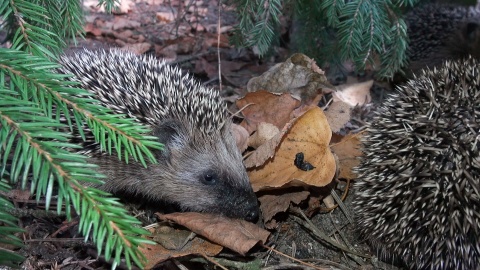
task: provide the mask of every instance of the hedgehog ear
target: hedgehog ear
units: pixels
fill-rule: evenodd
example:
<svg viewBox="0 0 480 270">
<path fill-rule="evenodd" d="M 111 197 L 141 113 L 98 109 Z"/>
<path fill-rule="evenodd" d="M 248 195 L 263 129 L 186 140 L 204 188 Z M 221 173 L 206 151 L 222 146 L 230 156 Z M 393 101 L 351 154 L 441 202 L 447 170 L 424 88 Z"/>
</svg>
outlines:
<svg viewBox="0 0 480 270">
<path fill-rule="evenodd" d="M 153 127 L 153 135 L 157 137 L 159 142 L 163 144 L 164 146 L 163 150 L 157 154 L 157 158 L 162 159 L 170 159 L 170 158 L 172 152 L 175 148 L 179 148 L 183 147 L 176 142 L 178 142 L 183 130 L 178 120 L 169 119 L 169 120 L 164 121 L 157 126 Z"/>
</svg>

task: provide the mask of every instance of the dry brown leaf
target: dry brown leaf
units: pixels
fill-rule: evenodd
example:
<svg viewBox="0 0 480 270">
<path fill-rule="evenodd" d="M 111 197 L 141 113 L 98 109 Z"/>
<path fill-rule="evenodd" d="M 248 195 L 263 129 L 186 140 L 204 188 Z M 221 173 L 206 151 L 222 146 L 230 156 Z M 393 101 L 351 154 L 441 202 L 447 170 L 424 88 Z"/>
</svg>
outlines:
<svg viewBox="0 0 480 270">
<path fill-rule="evenodd" d="M 164 24 L 169 23 L 175 20 L 175 14 L 171 11 L 161 11 L 156 13 L 156 19 L 157 19 L 159 24 Z"/>
<path fill-rule="evenodd" d="M 195 237 L 189 241 L 185 242 L 191 232 L 187 231 L 183 231 L 186 233 L 183 233 L 184 237 L 177 239 L 171 241 L 176 241 L 178 245 L 176 249 L 166 248 L 161 244 L 153 245 L 147 245 L 145 244 L 140 247 L 141 252 L 146 256 L 147 262 L 144 269 L 152 269 L 158 264 L 168 259 L 173 258 L 181 257 L 193 254 L 202 254 L 208 256 L 214 256 L 219 254 L 223 248 L 222 246 L 212 243 L 200 237 Z M 171 233 L 174 235 L 177 233 L 173 232 Z M 179 230 L 172 230 L 173 231 L 181 231 Z M 153 236 L 157 235 L 154 232 Z M 163 240 L 163 245 L 165 242 Z M 183 246 L 181 245 L 186 244 Z"/>
<path fill-rule="evenodd" d="M 276 150 L 278 146 L 281 142 L 286 133 L 290 130 L 292 126 L 297 120 L 297 118 L 290 120 L 283 128 L 279 133 L 272 138 L 261 145 L 254 151 L 249 153 L 248 158 L 244 160 L 244 164 L 247 169 L 258 167 L 264 164 L 267 160 L 271 158 L 276 154 Z"/>
<path fill-rule="evenodd" d="M 326 118 L 321 109 L 317 107 L 308 111 L 297 120 L 283 138 L 274 157 L 270 159 L 264 164 L 258 167 L 248 168 L 249 175 L 254 191 L 265 189 L 281 187 L 288 184 L 293 185 L 309 185 L 321 187 L 329 184 L 332 180 L 336 170 L 335 160 L 328 145 L 332 134 Z M 301 152 L 304 154 L 304 160 L 314 166 L 314 169 L 307 171 L 301 170 L 294 165 L 295 156 Z"/>
<path fill-rule="evenodd" d="M 351 118 L 351 109 L 352 107 L 348 104 L 344 102 L 338 100 L 333 102 L 328 106 L 328 109 L 324 112 L 331 129 L 332 129 L 332 132 L 336 133 L 340 131 Z"/>
<path fill-rule="evenodd" d="M 90 33 L 94 35 L 95 36 L 100 36 L 102 34 L 102 30 L 97 27 L 96 27 L 94 23 L 88 23 L 84 25 L 84 30 L 86 34 Z"/>
<path fill-rule="evenodd" d="M 247 85 L 248 92 L 255 92 L 261 90 L 266 90 L 275 93 L 288 93 L 300 97 L 304 103 L 314 98 L 319 94 L 321 94 L 323 89 L 336 89 L 328 81 L 322 70 L 316 65 L 315 61 L 303 54 L 298 53 L 293 55 L 284 62 L 277 64 L 261 75 L 262 76 L 251 78 Z"/>
<path fill-rule="evenodd" d="M 136 29 L 140 27 L 141 25 L 141 23 L 135 20 L 131 20 L 123 17 L 117 16 L 114 17 L 113 30 L 126 29 Z"/>
<path fill-rule="evenodd" d="M 289 208 L 291 202 L 298 204 L 309 197 L 310 192 L 306 191 L 300 191 L 294 192 L 286 190 L 284 193 L 278 194 L 266 194 L 259 197 L 258 199 L 260 202 L 260 206 L 263 218 L 267 228 L 272 229 L 268 226 L 269 222 L 277 213 L 284 212 Z"/>
<path fill-rule="evenodd" d="M 248 64 L 249 63 L 244 62 L 232 61 L 221 60 L 221 66 L 222 74 L 230 74 L 240 70 Z"/>
<path fill-rule="evenodd" d="M 270 140 L 281 131 L 274 125 L 270 123 L 267 123 L 263 122 L 258 125 L 258 128 L 256 132 L 251 136 L 250 137 L 248 141 L 248 146 L 252 147 L 256 149 L 261 145 L 265 144 L 266 142 Z"/>
<path fill-rule="evenodd" d="M 210 63 L 205 59 L 203 58 L 201 58 L 196 61 L 195 60 L 195 65 L 194 72 L 197 74 L 206 74 L 208 78 L 211 78 L 218 77 L 218 66 L 214 64 Z"/>
<path fill-rule="evenodd" d="M 241 124 L 251 134 L 257 129 L 257 125 L 262 122 L 272 123 L 280 129 L 292 118 L 291 115 L 292 111 L 300 105 L 300 102 L 289 94 L 274 94 L 264 91 L 257 91 L 259 92 L 249 93 L 242 98 L 236 101 L 237 108 L 242 108 L 242 113 L 245 117 Z"/>
<path fill-rule="evenodd" d="M 339 178 L 348 179 L 352 179 L 356 178 L 356 174 L 351 170 L 355 167 L 358 166 L 360 162 L 359 157 L 362 156 L 360 139 L 362 133 L 350 134 L 342 138 L 341 141 L 330 146 L 332 150 L 337 156 L 339 161 Z"/>
<path fill-rule="evenodd" d="M 7 197 L 18 201 L 26 201 L 30 199 L 31 195 L 30 190 L 28 189 L 24 190 L 18 189 L 13 189 L 7 192 Z"/>
<path fill-rule="evenodd" d="M 254 224 L 241 219 L 233 219 L 221 216 L 205 213 L 198 213 L 191 212 L 187 213 L 175 213 L 164 215 L 158 214 L 159 218 L 166 220 L 173 221 L 206 238 L 213 242 L 228 248 L 242 255 L 244 255 L 254 246 L 258 243 L 265 243 L 270 233 Z"/>
<path fill-rule="evenodd" d="M 203 38 L 204 38 L 202 47 L 205 51 L 206 50 L 211 47 L 215 47 L 215 49 L 219 43 L 219 48 L 229 48 L 232 46 L 229 41 L 229 35 L 225 34 L 221 34 L 220 37 L 220 44 L 218 41 L 218 35 L 216 31 L 214 32 L 216 33 L 209 33 L 211 32 L 204 33 Z M 207 29 L 208 31 L 208 27 L 207 25 Z"/>
<path fill-rule="evenodd" d="M 237 124 L 232 124 L 231 127 L 232 134 L 234 135 L 236 142 L 237 147 L 240 151 L 241 152 L 245 151 L 247 149 L 249 140 L 249 135 L 247 130 L 243 127 Z"/>
<path fill-rule="evenodd" d="M 373 84 L 373 80 L 368 81 L 354 84 L 346 86 L 340 86 L 339 89 L 343 89 L 332 93 L 334 100 L 335 101 L 339 100 L 344 102 L 348 104 L 353 107 L 359 105 L 363 105 L 371 101 L 370 90 Z"/>
<path fill-rule="evenodd" d="M 153 45 L 147 42 L 144 42 L 142 43 L 128 44 L 121 48 L 123 49 L 134 53 L 138 55 L 139 55 L 143 54 L 151 49 L 152 46 Z"/>
</svg>

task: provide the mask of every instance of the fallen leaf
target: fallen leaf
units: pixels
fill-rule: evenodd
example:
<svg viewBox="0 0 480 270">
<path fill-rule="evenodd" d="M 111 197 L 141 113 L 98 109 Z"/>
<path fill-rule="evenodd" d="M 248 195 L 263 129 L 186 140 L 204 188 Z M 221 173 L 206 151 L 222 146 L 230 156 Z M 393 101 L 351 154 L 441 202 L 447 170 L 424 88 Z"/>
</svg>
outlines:
<svg viewBox="0 0 480 270">
<path fill-rule="evenodd" d="M 229 41 L 229 36 L 226 34 L 220 34 L 220 44 L 218 41 L 218 35 L 216 31 L 216 26 L 215 28 L 215 33 L 210 33 L 208 32 L 203 35 L 204 40 L 203 41 L 202 48 L 206 50 L 212 47 L 216 48 L 219 43 L 219 48 L 229 48 L 232 46 Z"/>
<path fill-rule="evenodd" d="M 217 65 L 209 63 L 206 59 L 202 58 L 201 58 L 196 61 L 195 62 L 195 66 L 194 70 L 195 74 L 206 74 L 208 78 L 218 78 L 218 69 Z"/>
<path fill-rule="evenodd" d="M 152 46 L 153 45 L 147 42 L 145 42 L 143 43 L 128 44 L 120 49 L 124 50 L 123 49 L 134 53 L 139 55 L 143 54 L 149 50 L 150 50 Z"/>
<path fill-rule="evenodd" d="M 241 109 L 245 119 L 240 124 L 251 134 L 256 130 L 259 123 L 264 122 L 273 124 L 280 129 L 284 127 L 290 120 L 292 111 L 300 105 L 300 101 L 294 98 L 289 94 L 275 94 L 264 91 L 257 91 L 259 92 L 249 93 L 236 102 L 236 106 Z"/>
<path fill-rule="evenodd" d="M 228 248 L 244 256 L 250 249 L 258 243 L 265 243 L 270 233 L 254 224 L 244 220 L 227 218 L 227 217 L 204 213 L 198 213 L 190 212 L 188 213 L 175 213 L 164 215 L 157 214 L 160 219 L 165 220 L 173 221 L 206 238 L 215 243 Z"/>
<path fill-rule="evenodd" d="M 308 185 L 321 187 L 327 185 L 331 182 L 336 171 L 336 167 L 335 160 L 328 145 L 330 141 L 332 134 L 326 118 L 321 109 L 318 107 L 310 110 L 297 119 L 289 131 L 283 137 L 276 154 L 262 165 L 257 167 L 252 167 L 248 169 L 250 180 L 254 191 L 258 191 L 263 189 L 276 188 L 287 185 Z M 303 153 L 303 160 L 307 163 L 311 164 L 314 168 L 307 171 L 300 169 L 294 165 L 294 161 L 300 152 Z"/>
<path fill-rule="evenodd" d="M 159 23 L 160 24 L 164 24 L 169 23 L 175 20 L 175 14 L 171 11 L 161 11 L 156 13 L 156 17 Z"/>
<path fill-rule="evenodd" d="M 332 129 L 332 132 L 336 133 L 340 131 L 345 125 L 345 124 L 349 122 L 351 118 L 351 106 L 343 101 L 338 100 L 333 102 L 328 106 L 328 109 L 324 112 L 331 129 Z"/>
<path fill-rule="evenodd" d="M 85 33 L 90 33 L 94 35 L 95 36 L 100 36 L 102 34 L 102 30 L 98 28 L 93 24 L 95 23 L 87 23 L 86 25 L 85 23 L 84 29 Z"/>
<path fill-rule="evenodd" d="M 233 134 L 236 142 L 237 148 L 241 151 L 239 152 L 244 152 L 247 148 L 248 147 L 249 135 L 247 130 L 241 126 L 237 124 L 232 124 L 231 127 L 232 134 Z"/>
<path fill-rule="evenodd" d="M 255 151 L 248 153 L 248 158 L 244 160 L 244 164 L 248 170 L 249 169 L 262 166 L 268 160 L 273 157 L 276 153 L 277 147 L 282 141 L 286 133 L 290 130 L 292 126 L 297 120 L 297 117 L 288 122 L 282 129 L 279 133 L 272 138 L 261 145 L 257 147 Z"/>
<path fill-rule="evenodd" d="M 267 123 L 263 122 L 258 125 L 258 128 L 256 132 L 251 136 L 250 137 L 248 141 L 248 146 L 252 147 L 255 149 L 264 144 L 271 139 L 280 132 L 278 128 L 274 125 L 270 123 Z"/>
<path fill-rule="evenodd" d="M 221 65 L 222 73 L 229 74 L 233 73 L 240 70 L 248 64 L 244 62 L 232 61 L 221 60 Z"/>
<path fill-rule="evenodd" d="M 170 249 L 166 248 L 160 244 L 154 245 L 149 245 L 145 244 L 140 247 L 141 252 L 145 257 L 147 261 L 145 265 L 145 269 L 153 269 L 158 264 L 164 261 L 172 258 L 176 258 L 186 256 L 194 254 L 200 254 L 208 256 L 215 256 L 219 254 L 223 248 L 222 246 L 212 243 L 200 237 L 195 237 L 187 242 L 184 246 L 180 245 L 184 243 L 186 238 L 185 237 L 181 239 L 176 239 L 180 244 L 177 249 Z M 186 237 L 191 234 L 191 232 L 184 230 Z M 182 231 L 180 230 L 173 230 L 176 231 Z M 155 233 L 152 235 L 155 236 Z"/>
<path fill-rule="evenodd" d="M 353 168 L 359 165 L 360 161 L 359 159 L 362 155 L 360 138 L 362 133 L 357 133 L 355 134 L 350 134 L 342 138 L 341 141 L 332 145 L 331 146 L 332 151 L 337 155 L 339 163 L 339 178 L 348 179 L 355 179 L 356 175 L 353 170 Z"/>
<path fill-rule="evenodd" d="M 30 199 L 31 195 L 30 190 L 26 189 L 27 190 L 16 189 L 12 189 L 7 192 L 7 197 L 17 201 L 27 201 Z"/>
<path fill-rule="evenodd" d="M 114 18 L 113 30 L 126 29 L 136 29 L 140 27 L 141 26 L 140 22 L 134 20 L 130 20 L 122 17 L 116 16 Z"/>
<path fill-rule="evenodd" d="M 289 93 L 300 98 L 303 103 L 315 98 L 318 94 L 322 94 L 322 89 L 336 89 L 328 81 L 324 73 L 316 64 L 314 60 L 303 54 L 297 53 L 294 54 L 284 62 L 277 64 L 261 75 L 262 76 L 251 78 L 247 85 L 248 92 L 255 92 L 260 90 L 264 90 L 275 93 Z"/>
<path fill-rule="evenodd" d="M 287 211 L 291 203 L 298 204 L 308 198 L 310 192 L 306 191 L 299 191 L 293 192 L 289 190 L 282 190 L 280 194 L 266 194 L 259 197 L 260 206 L 264 222 L 269 229 L 274 229 L 267 226 L 274 216 L 278 213 Z"/>
<path fill-rule="evenodd" d="M 368 81 L 354 84 L 346 86 L 340 86 L 337 88 L 342 89 L 332 93 L 334 101 L 340 100 L 348 104 L 353 107 L 359 105 L 363 105 L 371 101 L 370 90 L 373 84 L 373 79 Z"/>
</svg>

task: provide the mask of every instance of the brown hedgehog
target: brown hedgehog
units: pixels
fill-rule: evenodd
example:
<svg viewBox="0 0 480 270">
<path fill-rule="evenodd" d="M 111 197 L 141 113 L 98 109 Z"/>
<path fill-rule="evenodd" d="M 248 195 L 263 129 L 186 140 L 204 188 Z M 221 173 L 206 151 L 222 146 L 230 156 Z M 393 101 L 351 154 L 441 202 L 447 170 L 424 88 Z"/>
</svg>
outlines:
<svg viewBox="0 0 480 270">
<path fill-rule="evenodd" d="M 184 75 L 182 71 L 152 57 L 135 55 L 131 53 L 115 49 L 104 51 L 91 51 L 85 50 L 61 57 L 61 72 L 74 74 L 73 80 L 80 82 L 82 87 L 95 95 L 101 104 L 119 114 L 124 114 L 150 126 L 154 135 L 164 144 L 164 150 L 154 153 L 159 163 L 145 167 L 137 163 L 126 164 L 115 156 L 110 156 L 100 153 L 98 144 L 91 144 L 83 151 L 90 155 L 93 163 L 99 165 L 101 173 L 107 175 L 103 189 L 112 192 L 126 192 L 134 195 L 175 204 L 183 210 L 218 213 L 231 217 L 243 218 L 252 222 L 259 217 L 259 210 L 256 197 L 251 186 L 238 149 L 231 131 L 231 122 L 224 102 L 216 91 L 201 85 L 189 75 Z"/>
</svg>

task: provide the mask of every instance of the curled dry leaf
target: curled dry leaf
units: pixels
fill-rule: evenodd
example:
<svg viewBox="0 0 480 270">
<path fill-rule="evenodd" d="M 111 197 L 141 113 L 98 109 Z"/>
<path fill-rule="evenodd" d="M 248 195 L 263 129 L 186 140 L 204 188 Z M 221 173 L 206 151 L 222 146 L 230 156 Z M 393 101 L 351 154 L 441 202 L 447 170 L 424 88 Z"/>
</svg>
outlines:
<svg viewBox="0 0 480 270">
<path fill-rule="evenodd" d="M 249 135 L 247 130 L 243 127 L 237 124 L 232 124 L 231 129 L 236 141 L 237 148 L 242 152 L 246 150 L 248 146 L 249 139 Z"/>
<path fill-rule="evenodd" d="M 280 132 L 278 128 L 275 125 L 268 123 L 263 122 L 258 125 L 258 128 L 256 132 L 249 138 L 248 142 L 248 146 L 252 147 L 256 150 L 259 146 L 264 144 L 271 139 Z"/>
<path fill-rule="evenodd" d="M 371 100 L 370 90 L 373 84 L 374 80 L 370 80 L 365 82 L 357 83 L 346 86 L 340 86 L 338 91 L 333 92 L 334 101 L 340 100 L 348 104 L 353 107 L 359 105 L 363 105 L 370 102 Z"/>
<path fill-rule="evenodd" d="M 260 92 L 249 93 L 236 102 L 237 107 L 242 109 L 242 114 L 244 115 L 244 119 L 240 125 L 247 129 L 250 135 L 256 130 L 259 123 L 264 122 L 272 123 L 280 129 L 292 118 L 291 114 L 294 109 L 300 106 L 300 102 L 289 94 L 274 94 L 264 91 L 258 91 Z"/>
<path fill-rule="evenodd" d="M 273 229 L 270 225 L 276 223 L 269 223 L 272 219 L 277 213 L 284 212 L 289 208 L 291 202 L 295 204 L 298 204 L 308 198 L 310 192 L 306 191 L 299 191 L 295 192 L 289 191 L 285 191 L 285 193 L 277 194 L 266 194 L 259 197 L 260 207 L 262 211 L 262 215 L 265 223 L 266 228 Z"/>
<path fill-rule="evenodd" d="M 291 119 L 283 128 L 279 133 L 261 145 L 257 147 L 255 151 L 249 153 L 248 158 L 243 161 L 247 169 L 258 167 L 262 166 L 267 160 L 271 158 L 276 154 L 276 150 L 285 135 L 290 129 L 297 119 Z"/>
<path fill-rule="evenodd" d="M 348 179 L 352 179 L 356 178 L 356 175 L 352 169 L 359 165 L 360 161 L 359 159 L 362 155 L 360 137 L 362 136 L 360 132 L 356 134 L 350 134 L 342 138 L 341 141 L 332 145 L 331 146 L 332 151 L 337 155 L 339 163 L 339 178 Z"/>
<path fill-rule="evenodd" d="M 331 182 L 335 174 L 336 168 L 335 160 L 330 150 L 329 145 L 332 134 L 326 118 L 321 109 L 317 107 L 308 111 L 294 122 L 292 126 L 281 139 L 281 141 L 274 156 L 266 161 L 262 166 L 248 168 L 248 172 L 254 191 L 265 189 L 281 187 L 287 185 L 309 185 L 321 187 L 325 186 Z M 303 153 L 303 160 L 315 167 L 311 170 L 305 171 L 294 165 L 295 156 L 301 152 Z M 258 158 L 258 156 L 252 155 L 246 160 L 246 164 L 255 164 L 257 161 L 249 161 L 250 158 Z"/>
<path fill-rule="evenodd" d="M 150 269 L 155 268 L 156 265 L 166 260 L 173 258 L 181 257 L 194 254 L 202 254 L 208 256 L 214 256 L 219 254 L 224 247 L 210 242 L 200 237 L 195 237 L 192 239 L 188 239 L 192 232 L 185 230 L 174 229 L 170 227 L 163 226 L 162 230 L 156 230 L 152 234 L 153 239 L 150 239 L 158 243 L 157 245 L 149 245 L 145 244 L 140 247 L 142 254 L 144 254 L 147 260 L 145 267 L 145 269 Z M 164 231 L 166 227 L 167 231 Z"/>
<path fill-rule="evenodd" d="M 315 98 L 318 94 L 322 94 L 322 89 L 335 89 L 335 87 L 331 85 L 321 69 L 316 65 L 315 61 L 303 54 L 298 53 L 293 55 L 284 62 L 277 64 L 261 75 L 262 76 L 251 78 L 247 85 L 248 92 L 255 92 L 261 90 L 266 90 L 275 93 L 288 93 L 300 97 L 303 103 L 305 103 Z"/>
<path fill-rule="evenodd" d="M 352 107 L 348 104 L 342 101 L 336 100 L 338 101 L 331 102 L 333 103 L 328 106 L 328 109 L 324 112 L 331 129 L 335 133 L 339 132 L 350 120 L 351 118 L 351 111 Z"/>
<path fill-rule="evenodd" d="M 254 246 L 258 243 L 265 243 L 270 233 L 254 224 L 240 219 L 231 219 L 226 217 L 205 213 L 198 213 L 190 212 L 188 213 L 175 213 L 164 215 L 158 215 L 160 219 L 172 221 L 183 226 L 215 243 L 228 248 L 242 255 L 244 255 Z"/>
</svg>

